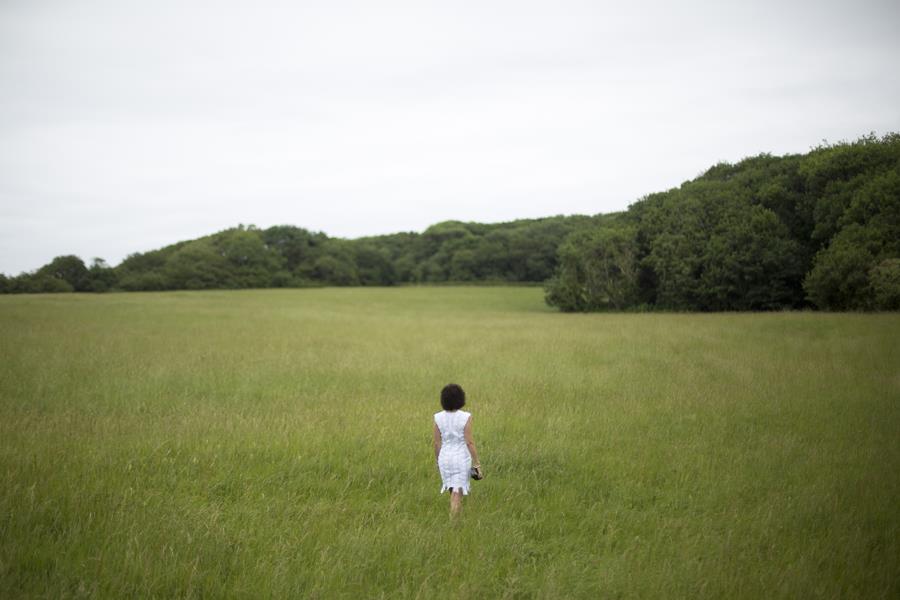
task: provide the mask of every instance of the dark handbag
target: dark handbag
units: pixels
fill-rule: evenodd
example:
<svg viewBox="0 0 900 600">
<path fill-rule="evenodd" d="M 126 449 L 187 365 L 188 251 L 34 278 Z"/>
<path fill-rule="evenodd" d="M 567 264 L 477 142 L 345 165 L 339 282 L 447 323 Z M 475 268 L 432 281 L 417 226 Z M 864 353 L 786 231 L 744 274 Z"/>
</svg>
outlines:
<svg viewBox="0 0 900 600">
<path fill-rule="evenodd" d="M 470 475 L 473 480 L 482 480 L 484 476 L 483 475 L 479 467 L 470 467 Z"/>
</svg>

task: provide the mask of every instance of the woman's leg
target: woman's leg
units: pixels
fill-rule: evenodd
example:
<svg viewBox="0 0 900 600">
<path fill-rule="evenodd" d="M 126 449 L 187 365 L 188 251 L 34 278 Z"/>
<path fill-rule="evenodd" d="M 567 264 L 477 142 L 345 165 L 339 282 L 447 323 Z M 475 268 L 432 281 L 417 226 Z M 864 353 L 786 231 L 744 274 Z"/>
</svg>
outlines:
<svg viewBox="0 0 900 600">
<path fill-rule="evenodd" d="M 452 517 L 458 515 L 461 509 L 462 499 L 463 494 L 461 488 L 451 488 L 450 503 L 450 513 Z"/>
</svg>

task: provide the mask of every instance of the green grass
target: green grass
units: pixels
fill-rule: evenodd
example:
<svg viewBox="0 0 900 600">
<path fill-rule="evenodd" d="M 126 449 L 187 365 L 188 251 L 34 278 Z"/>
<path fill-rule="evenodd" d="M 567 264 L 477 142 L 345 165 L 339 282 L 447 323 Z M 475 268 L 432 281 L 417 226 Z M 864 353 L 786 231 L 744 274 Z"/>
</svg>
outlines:
<svg viewBox="0 0 900 600">
<path fill-rule="evenodd" d="M 559 314 L 543 306 L 540 289 L 443 287 L 0 297 L 0 597 L 612 598 L 899 597 L 900 593 L 900 317 L 896 314 Z M 474 484 L 459 521 L 451 524 L 430 445 L 431 421 L 441 387 L 450 380 L 465 386 L 486 478 Z"/>
</svg>

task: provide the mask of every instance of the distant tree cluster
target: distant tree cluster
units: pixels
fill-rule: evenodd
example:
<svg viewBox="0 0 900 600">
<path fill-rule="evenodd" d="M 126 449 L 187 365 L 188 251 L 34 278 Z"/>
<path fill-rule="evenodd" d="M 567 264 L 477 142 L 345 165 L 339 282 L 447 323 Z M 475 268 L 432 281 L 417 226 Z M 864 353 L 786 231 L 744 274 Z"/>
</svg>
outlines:
<svg viewBox="0 0 900 600">
<path fill-rule="evenodd" d="M 804 155 L 777 157 L 764 154 L 736 163 L 715 165 L 703 175 L 674 189 L 645 197 L 614 218 L 599 220 L 596 227 L 570 234 L 560 247 L 558 270 L 545 286 L 547 303 L 566 311 L 619 310 L 623 309 L 724 310 L 777 310 L 811 306 L 831 310 L 900 310 L 900 134 L 890 134 L 880 139 L 871 134 L 855 142 L 821 146 Z"/>
<path fill-rule="evenodd" d="M 621 213 L 592 216 L 561 216 L 496 224 L 442 222 L 420 233 L 403 233 L 346 240 L 286 225 L 262 229 L 240 226 L 205 237 L 130 256 L 114 268 L 96 258 L 89 268 L 77 256 L 61 256 L 34 272 L 8 278 L 0 274 L 0 292 L 15 293 L 128 290 L 155 290 L 377 285 L 449 282 L 545 282 L 546 301 L 564 311 L 631 310 L 772 310 L 811 307 L 832 310 L 900 310 L 900 134 L 889 134 L 880 139 L 871 134 L 854 142 L 819 146 L 807 154 L 775 157 L 765 153 L 734 164 L 721 163 L 675 189 L 646 196 Z"/>
<path fill-rule="evenodd" d="M 483 224 L 452 221 L 436 224 L 422 233 L 404 233 L 345 240 L 287 225 L 261 229 L 243 225 L 195 240 L 180 242 L 157 250 L 131 255 L 114 268 L 97 258 L 89 268 L 76 256 L 61 256 L 35 272 L 0 279 L 0 292 L 23 293 L 124 290 L 128 291 L 333 286 L 384 286 L 405 283 L 468 282 L 541 282 L 552 276 L 557 264 L 557 248 L 570 232 L 593 225 L 595 219 L 584 216 L 555 217 L 496 224 Z"/>
<path fill-rule="evenodd" d="M 114 289 L 117 279 L 114 271 L 102 258 L 95 258 L 89 268 L 79 257 L 72 255 L 55 257 L 51 262 L 32 273 L 24 273 L 16 277 L 10 277 L 0 274 L 0 293 L 27 293 L 80 292 L 105 292 Z"/>
</svg>

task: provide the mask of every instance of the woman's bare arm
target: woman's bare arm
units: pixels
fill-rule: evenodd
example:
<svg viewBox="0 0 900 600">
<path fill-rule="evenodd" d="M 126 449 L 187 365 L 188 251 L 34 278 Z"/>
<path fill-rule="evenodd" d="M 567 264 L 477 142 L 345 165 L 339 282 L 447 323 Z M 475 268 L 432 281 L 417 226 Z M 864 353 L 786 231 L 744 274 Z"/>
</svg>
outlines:
<svg viewBox="0 0 900 600">
<path fill-rule="evenodd" d="M 474 466 L 480 466 L 480 463 L 472 433 L 472 418 L 471 414 L 464 428 L 464 436 L 466 444 L 471 455 Z"/>
<path fill-rule="evenodd" d="M 433 443 L 435 455 L 435 460 L 438 459 L 442 443 L 441 433 L 436 423 L 435 422 L 433 432 Z"/>
</svg>

